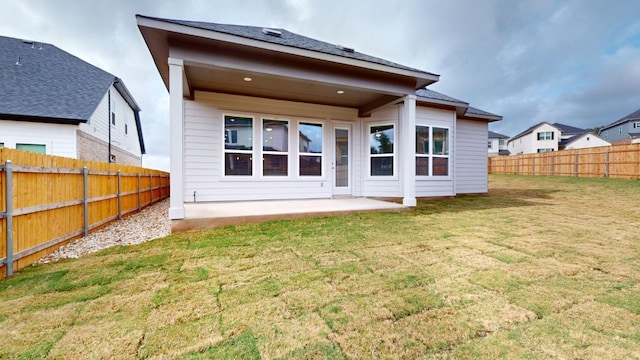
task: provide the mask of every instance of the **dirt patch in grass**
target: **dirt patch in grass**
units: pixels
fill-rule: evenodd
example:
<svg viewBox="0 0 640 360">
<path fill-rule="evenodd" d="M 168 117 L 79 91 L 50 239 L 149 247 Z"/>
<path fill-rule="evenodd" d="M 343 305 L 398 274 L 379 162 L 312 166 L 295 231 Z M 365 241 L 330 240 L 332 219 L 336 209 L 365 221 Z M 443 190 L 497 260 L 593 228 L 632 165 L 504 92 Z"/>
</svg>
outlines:
<svg viewBox="0 0 640 360">
<path fill-rule="evenodd" d="M 638 358 L 640 346 L 640 225 L 640 203 L 628 200 L 640 198 L 638 181 L 541 177 L 490 176 L 490 194 L 420 201 L 415 211 L 388 214 L 376 213 L 248 225 L 177 234 L 141 245 L 111 249 L 76 260 L 33 266 L 0 283 L 0 324 L 7 335 L 0 338 L 0 358 L 298 359 L 511 358 Z"/>
</svg>

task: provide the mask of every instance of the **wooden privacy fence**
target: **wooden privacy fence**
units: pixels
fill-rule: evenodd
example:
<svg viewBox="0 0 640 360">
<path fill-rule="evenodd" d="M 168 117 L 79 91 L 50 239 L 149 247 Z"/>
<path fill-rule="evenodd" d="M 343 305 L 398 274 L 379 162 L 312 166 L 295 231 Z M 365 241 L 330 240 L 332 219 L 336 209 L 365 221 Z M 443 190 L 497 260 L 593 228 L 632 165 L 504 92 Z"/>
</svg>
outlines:
<svg viewBox="0 0 640 360">
<path fill-rule="evenodd" d="M 488 163 L 488 174 L 546 175 L 559 176 L 592 177 L 604 177 L 634 179 L 640 179 L 640 144 L 631 144 L 629 145 L 622 145 L 541 153 L 507 156 L 490 157 Z"/>
<path fill-rule="evenodd" d="M 5 267 L 5 271 L 0 272 L 0 278 L 11 276 L 14 271 L 31 264 L 65 244 L 111 222 L 163 199 L 169 197 L 169 173 L 132 166 L 88 161 L 45 155 L 5 148 L 0 148 L 0 231 L 2 235 L 0 243 L 0 267 Z"/>
</svg>

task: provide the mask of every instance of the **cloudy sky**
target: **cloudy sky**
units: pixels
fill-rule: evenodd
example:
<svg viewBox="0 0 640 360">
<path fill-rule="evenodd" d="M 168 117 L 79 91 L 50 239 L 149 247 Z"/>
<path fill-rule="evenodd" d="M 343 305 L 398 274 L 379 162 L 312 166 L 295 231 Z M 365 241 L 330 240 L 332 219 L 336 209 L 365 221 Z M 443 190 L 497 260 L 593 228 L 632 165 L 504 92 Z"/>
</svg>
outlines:
<svg viewBox="0 0 640 360">
<path fill-rule="evenodd" d="M 0 0 L 0 35 L 50 43 L 123 79 L 142 109 L 141 116 L 147 153 L 143 158 L 143 166 L 168 170 L 168 95 L 136 25 L 135 14 L 168 18 L 283 28 L 296 33 L 328 42 L 352 47 L 361 52 L 439 74 L 440 80 L 432 89 L 471 103 L 475 107 L 505 116 L 504 120 L 490 125 L 490 130 L 512 136 L 540 121 L 557 122 L 584 128 L 601 126 L 612 122 L 640 108 L 640 0 L 403 0 L 199 0 L 184 1 L 154 0 Z"/>
</svg>

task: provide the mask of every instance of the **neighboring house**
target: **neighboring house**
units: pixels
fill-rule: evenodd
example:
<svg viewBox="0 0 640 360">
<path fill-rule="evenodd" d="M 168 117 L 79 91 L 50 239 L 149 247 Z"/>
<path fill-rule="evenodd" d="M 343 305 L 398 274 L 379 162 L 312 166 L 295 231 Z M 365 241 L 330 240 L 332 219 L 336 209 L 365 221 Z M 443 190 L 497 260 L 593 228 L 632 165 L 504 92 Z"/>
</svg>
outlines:
<svg viewBox="0 0 640 360">
<path fill-rule="evenodd" d="M 510 154 L 507 146 L 507 142 L 509 138 L 508 136 L 494 132 L 488 130 L 488 156 L 508 155 Z"/>
<path fill-rule="evenodd" d="M 163 19 L 137 15 L 138 26 L 170 95 L 171 163 L 171 200 L 169 215 L 170 219 L 184 219 L 184 203 L 195 201 L 223 201 L 322 198 L 341 196 L 401 198 L 405 205 L 415 206 L 417 197 L 442 196 L 487 192 L 487 168 L 486 141 L 489 122 L 500 120 L 500 116 L 470 107 L 467 103 L 425 88 L 439 80 L 437 75 L 360 53 L 352 49 L 315 40 L 280 29 Z"/>
<path fill-rule="evenodd" d="M 47 154 L 89 160 L 127 164 L 140 166 L 145 149 L 139 115 L 140 109 L 122 81 L 118 78 L 50 44 L 0 36 L 0 146 L 27 150 Z"/>
<path fill-rule="evenodd" d="M 587 148 L 606 146 L 610 146 L 612 144 L 607 141 L 602 139 L 590 131 L 582 134 L 576 135 L 568 139 L 561 141 L 559 145 L 559 150 L 567 150 Z"/>
<path fill-rule="evenodd" d="M 605 140 L 615 144 L 619 144 L 640 143 L 640 109 L 600 129 L 599 136 Z"/>
<path fill-rule="evenodd" d="M 610 145 L 610 144 L 592 133 L 580 128 L 558 123 L 551 124 L 547 122 L 542 122 L 531 127 L 508 140 L 508 149 L 511 154 L 523 154 L 547 152 L 568 149 L 584 148 Z"/>
</svg>

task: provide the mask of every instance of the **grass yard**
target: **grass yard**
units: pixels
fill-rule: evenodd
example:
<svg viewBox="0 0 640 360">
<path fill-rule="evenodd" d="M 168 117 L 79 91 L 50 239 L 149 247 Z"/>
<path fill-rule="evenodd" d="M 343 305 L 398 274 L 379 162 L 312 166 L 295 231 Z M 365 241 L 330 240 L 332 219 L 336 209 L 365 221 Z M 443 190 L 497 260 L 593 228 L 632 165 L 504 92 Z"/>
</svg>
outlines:
<svg viewBox="0 0 640 360">
<path fill-rule="evenodd" d="M 31 267 L 0 283 L 0 358 L 104 359 L 203 359 L 367 359 L 371 358 L 534 359 L 606 359 L 640 358 L 640 181 L 628 180 L 545 177 L 490 176 L 490 194 L 420 202 L 416 210 L 402 213 L 376 213 L 339 217 L 276 222 L 178 234 L 137 246 L 115 248 L 79 259 Z"/>
</svg>

